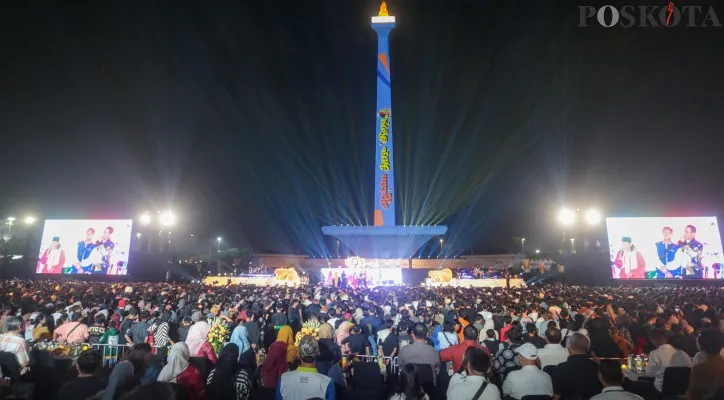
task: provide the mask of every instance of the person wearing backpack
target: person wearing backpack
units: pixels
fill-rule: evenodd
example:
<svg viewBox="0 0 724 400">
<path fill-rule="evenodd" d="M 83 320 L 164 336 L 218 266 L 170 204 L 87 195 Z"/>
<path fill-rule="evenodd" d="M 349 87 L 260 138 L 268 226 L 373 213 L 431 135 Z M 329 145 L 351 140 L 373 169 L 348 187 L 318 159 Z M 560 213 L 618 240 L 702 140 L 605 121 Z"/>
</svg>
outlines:
<svg viewBox="0 0 724 400">
<path fill-rule="evenodd" d="M 119 355 L 119 351 L 118 347 L 120 339 L 120 335 L 116 329 L 117 325 L 116 321 L 111 320 L 108 325 L 108 329 L 106 329 L 103 335 L 99 340 L 99 344 L 103 345 L 103 355 L 104 359 L 103 363 L 104 367 L 112 367 L 117 363 Z"/>
</svg>

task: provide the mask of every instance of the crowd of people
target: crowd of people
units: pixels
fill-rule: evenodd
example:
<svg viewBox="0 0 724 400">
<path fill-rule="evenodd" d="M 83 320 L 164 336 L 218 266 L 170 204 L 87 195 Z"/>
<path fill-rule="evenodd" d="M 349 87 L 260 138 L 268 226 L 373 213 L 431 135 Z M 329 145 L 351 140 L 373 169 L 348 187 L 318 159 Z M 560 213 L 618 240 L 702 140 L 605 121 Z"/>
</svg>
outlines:
<svg viewBox="0 0 724 400">
<path fill-rule="evenodd" d="M 0 398 L 136 400 L 148 399 L 368 399 L 422 400 L 426 399 L 481 400 L 542 398 L 569 399 L 656 399 L 676 389 L 688 399 L 724 398 L 722 342 L 724 299 L 715 287 L 574 287 L 559 283 L 522 288 L 436 288 L 414 287 L 340 288 L 323 286 L 277 287 L 228 286 L 209 287 L 198 284 L 152 283 L 111 283 L 76 281 L 0 281 L 0 362 L 4 379 L 0 381 Z M 87 343 L 89 348 L 72 359 L 72 369 L 44 346 L 48 342 Z M 637 380 L 625 375 L 622 366 L 629 355 L 647 355 L 648 363 Z M 210 330 L 214 324 L 223 324 L 229 333 L 219 348 Z M 685 371 L 684 381 L 671 382 L 669 367 Z"/>
</svg>

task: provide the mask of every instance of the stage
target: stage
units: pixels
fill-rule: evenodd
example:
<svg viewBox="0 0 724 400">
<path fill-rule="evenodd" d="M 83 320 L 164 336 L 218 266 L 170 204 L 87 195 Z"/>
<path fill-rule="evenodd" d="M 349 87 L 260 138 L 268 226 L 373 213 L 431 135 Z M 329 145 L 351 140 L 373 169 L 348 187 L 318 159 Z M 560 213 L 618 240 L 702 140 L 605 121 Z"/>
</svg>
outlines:
<svg viewBox="0 0 724 400">
<path fill-rule="evenodd" d="M 469 288 L 486 287 L 495 288 L 497 287 L 506 288 L 506 279 L 452 279 L 448 282 L 434 282 L 429 277 L 425 282 L 426 286 L 431 287 L 458 287 Z M 524 283 L 524 279 L 512 278 L 510 281 L 510 288 L 522 287 Z"/>
<path fill-rule="evenodd" d="M 275 275 L 251 275 L 247 276 L 209 276 L 203 279 L 203 283 L 206 285 L 217 286 L 226 286 L 227 284 L 238 285 L 267 286 L 285 286 L 292 287 L 296 286 L 299 282 L 291 280 L 283 280 L 277 279 Z"/>
</svg>

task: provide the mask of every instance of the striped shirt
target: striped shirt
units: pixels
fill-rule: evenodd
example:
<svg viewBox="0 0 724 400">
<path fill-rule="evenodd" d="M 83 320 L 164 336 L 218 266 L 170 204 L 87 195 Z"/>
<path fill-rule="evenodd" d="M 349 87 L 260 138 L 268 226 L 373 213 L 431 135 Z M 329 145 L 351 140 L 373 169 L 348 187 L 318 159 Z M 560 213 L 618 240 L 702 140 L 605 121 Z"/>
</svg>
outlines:
<svg viewBox="0 0 724 400">
<path fill-rule="evenodd" d="M 248 371 L 241 369 L 243 370 L 238 371 L 233 378 L 234 382 L 234 386 L 237 400 L 245 400 L 249 399 L 251 390 L 251 383 Z M 215 369 L 210 372 L 210 373 L 207 379 L 207 385 L 211 384 L 215 371 Z"/>
<path fill-rule="evenodd" d="M 160 324 L 154 324 L 149 328 L 149 332 L 152 332 L 154 337 L 154 346 L 166 346 L 170 343 L 169 330 L 169 324 L 165 322 L 161 322 Z"/>
</svg>

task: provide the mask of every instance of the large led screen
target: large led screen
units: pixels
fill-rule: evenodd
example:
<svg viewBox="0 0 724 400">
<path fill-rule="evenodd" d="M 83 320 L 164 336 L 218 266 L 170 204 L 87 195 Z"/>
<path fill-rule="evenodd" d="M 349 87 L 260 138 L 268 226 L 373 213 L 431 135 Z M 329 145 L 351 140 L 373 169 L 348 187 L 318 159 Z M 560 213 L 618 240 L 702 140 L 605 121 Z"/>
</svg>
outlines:
<svg viewBox="0 0 724 400">
<path fill-rule="evenodd" d="M 106 275 L 127 275 L 132 224 L 132 220 L 46 220 L 43 232 L 36 270 L 37 274 L 83 274 Z"/>
<path fill-rule="evenodd" d="M 653 218 L 606 218 L 610 250 L 611 271 L 613 279 L 724 279 L 722 244 L 716 217 L 657 217 Z"/>
<path fill-rule="evenodd" d="M 343 287 L 353 287 L 355 288 L 363 286 L 371 287 L 401 285 L 402 283 L 402 274 L 400 268 L 370 268 L 366 269 L 352 268 L 321 268 L 321 280 L 326 286 Z"/>
</svg>

